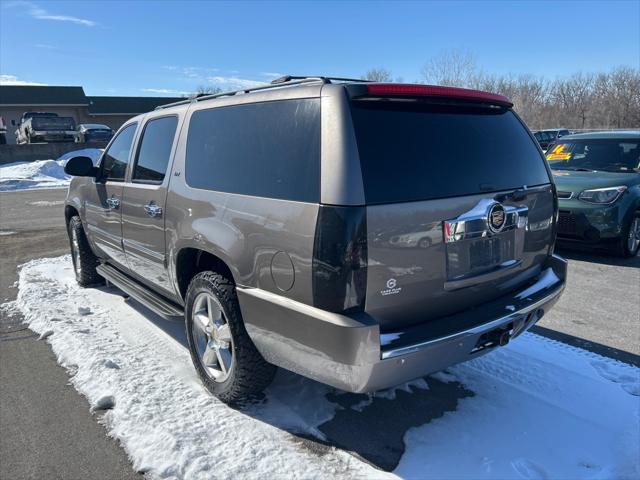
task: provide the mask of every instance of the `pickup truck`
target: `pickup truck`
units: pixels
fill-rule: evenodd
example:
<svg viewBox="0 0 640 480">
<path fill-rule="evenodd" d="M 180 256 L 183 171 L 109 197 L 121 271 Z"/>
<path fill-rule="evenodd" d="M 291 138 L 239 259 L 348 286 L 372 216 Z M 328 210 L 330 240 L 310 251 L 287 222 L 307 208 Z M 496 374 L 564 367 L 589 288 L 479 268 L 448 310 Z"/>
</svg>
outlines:
<svg viewBox="0 0 640 480">
<path fill-rule="evenodd" d="M 42 112 L 26 112 L 22 117 L 15 133 L 17 144 L 44 142 L 74 142 L 76 134 L 75 129 L 75 120 L 71 117 L 61 117 L 54 113 Z"/>
</svg>

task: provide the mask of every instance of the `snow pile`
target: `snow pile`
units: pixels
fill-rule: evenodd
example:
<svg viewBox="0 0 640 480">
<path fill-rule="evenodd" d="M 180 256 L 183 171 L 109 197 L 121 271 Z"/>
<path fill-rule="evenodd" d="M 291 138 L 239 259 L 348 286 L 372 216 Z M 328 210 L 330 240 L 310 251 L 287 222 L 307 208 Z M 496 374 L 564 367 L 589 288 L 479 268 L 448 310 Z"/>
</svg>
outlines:
<svg viewBox="0 0 640 480">
<path fill-rule="evenodd" d="M 39 188 L 56 188 L 68 186 L 72 176 L 64 174 L 64 166 L 69 159 L 76 156 L 89 156 L 95 163 L 101 154 L 102 149 L 85 149 L 69 152 L 65 154 L 56 160 L 40 160 L 32 162 L 18 162 L 7 164 L 0 166 L 0 191 L 8 191 Z"/>
<path fill-rule="evenodd" d="M 32 162 L 18 162 L 0 166 L 0 191 L 5 191 L 38 188 L 49 188 L 64 187 L 69 184 L 71 177 L 64 173 L 64 162 L 52 160 L 40 160 Z"/>
<path fill-rule="evenodd" d="M 427 463 L 430 478 L 472 478 L 476 479 L 509 478 L 540 479 L 554 478 L 571 479 L 640 479 L 640 398 L 637 390 L 640 383 L 640 369 L 533 334 L 525 334 L 507 347 L 449 370 L 448 380 L 460 382 L 475 393 L 474 397 L 461 399 L 457 411 L 448 413 L 424 426 L 412 429 L 405 435 L 406 451 L 395 473 L 405 477 L 421 477 Z"/>
<path fill-rule="evenodd" d="M 33 261 L 27 264 L 20 273 L 20 288 L 17 303 L 33 330 L 40 332 L 54 331 L 48 339 L 61 364 L 73 372 L 72 384 L 89 399 L 92 411 L 106 410 L 104 420 L 111 435 L 121 441 L 138 471 L 148 472 L 151 478 L 184 478 L 193 479 L 230 478 L 318 477 L 329 478 L 344 476 L 367 478 L 384 474 L 344 452 L 332 448 L 322 457 L 310 451 L 289 433 L 259 417 L 262 407 L 256 406 L 254 416 L 230 408 L 210 395 L 199 382 L 184 344 L 184 325 L 165 321 L 148 313 L 144 317 L 112 290 L 80 289 L 75 283 L 70 258 L 66 257 Z M 310 398 L 324 399 L 322 393 L 325 387 L 299 378 Z M 288 414 L 285 397 L 270 413 L 275 418 Z M 294 423 L 302 429 L 301 420 Z M 308 413 L 300 412 L 303 419 Z"/>
<path fill-rule="evenodd" d="M 133 302 L 125 302 L 115 289 L 80 289 L 75 282 L 69 256 L 28 262 L 21 270 L 17 305 L 34 331 L 47 337 L 61 364 L 71 371 L 73 385 L 88 398 L 91 410 L 103 412 L 109 434 L 121 441 L 137 470 L 147 472 L 151 478 L 319 478 L 352 477 L 459 478 L 536 478 L 609 479 L 640 478 L 638 452 L 640 448 L 640 380 L 637 368 L 528 333 L 501 350 L 433 376 L 441 382 L 460 382 L 475 395 L 459 400 L 458 409 L 405 432 L 405 452 L 393 474 L 380 471 L 339 448 L 325 447 L 319 451 L 289 432 L 298 432 L 325 440 L 330 445 L 337 442 L 323 435 L 319 427 L 334 417 L 338 409 L 351 415 L 366 415 L 368 409 L 384 405 L 395 414 L 396 391 L 429 393 L 429 379 L 413 382 L 414 387 L 378 392 L 346 409 L 328 399 L 342 392 L 281 370 L 261 403 L 237 411 L 219 402 L 202 387 L 194 371 L 185 344 L 183 324 L 164 321 Z M 361 431 L 363 442 L 372 433 Z"/>
</svg>

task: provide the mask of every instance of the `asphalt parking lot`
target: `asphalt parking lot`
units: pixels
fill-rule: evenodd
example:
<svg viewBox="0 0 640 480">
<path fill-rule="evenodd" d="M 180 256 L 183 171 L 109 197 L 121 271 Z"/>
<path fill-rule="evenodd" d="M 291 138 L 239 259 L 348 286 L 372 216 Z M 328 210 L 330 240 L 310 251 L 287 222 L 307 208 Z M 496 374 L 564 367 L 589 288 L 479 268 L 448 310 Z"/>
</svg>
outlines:
<svg viewBox="0 0 640 480">
<path fill-rule="evenodd" d="M 72 478 L 140 478 L 131 468 L 127 456 L 117 443 L 106 436 L 97 416 L 91 416 L 86 400 L 68 384 L 67 372 L 58 365 L 48 345 L 19 324 L 20 319 L 3 311 L 0 326 L 0 410 L 0 478 L 37 478 L 42 476 Z M 552 312 L 545 317 L 536 329 L 537 333 L 640 366 L 640 257 L 626 260 L 597 254 L 559 251 L 571 261 L 568 285 L 564 295 Z M 33 258 L 58 256 L 67 252 L 68 246 L 62 211 L 65 189 L 0 193 L 0 304 L 16 297 L 17 266 Z M 372 440 L 363 445 L 358 453 L 384 468 L 392 468 L 402 451 L 402 434 L 414 423 L 424 422 L 453 408 L 464 392 L 434 382 L 429 392 L 413 397 L 419 405 L 402 405 L 405 412 L 422 411 L 414 419 L 408 415 L 406 425 L 389 425 L 388 437 L 393 445 L 382 445 Z M 348 422 L 335 421 L 326 426 L 327 434 L 337 445 L 353 450 L 353 431 Z M 441 402 L 434 405 L 426 400 L 434 395 L 440 396 Z"/>
</svg>

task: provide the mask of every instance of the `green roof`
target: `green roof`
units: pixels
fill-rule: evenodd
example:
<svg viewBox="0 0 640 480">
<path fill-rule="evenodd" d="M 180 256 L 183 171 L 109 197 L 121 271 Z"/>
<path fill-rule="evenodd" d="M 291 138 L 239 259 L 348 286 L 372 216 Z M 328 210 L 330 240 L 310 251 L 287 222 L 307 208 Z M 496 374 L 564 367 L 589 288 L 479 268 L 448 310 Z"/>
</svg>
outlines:
<svg viewBox="0 0 640 480">
<path fill-rule="evenodd" d="M 37 86 L 4 85 L 0 87 L 0 106 L 7 106 L 11 105 L 29 107 L 33 109 L 50 106 L 88 106 L 89 113 L 93 115 L 136 115 L 154 110 L 158 106 L 183 100 L 185 98 L 167 97 L 135 97 L 113 96 L 86 96 L 82 87 L 76 86 Z"/>
<path fill-rule="evenodd" d="M 115 115 L 119 114 L 134 115 L 148 112 L 153 110 L 159 106 L 179 101 L 186 99 L 184 98 L 160 97 L 134 97 L 100 96 L 87 96 L 89 104 L 89 113 L 93 115 Z"/>
<path fill-rule="evenodd" d="M 2 85 L 0 88 L 0 105 L 13 105 L 36 106 L 59 105 L 87 105 L 88 101 L 82 87 L 76 86 L 30 86 L 8 85 Z"/>
</svg>

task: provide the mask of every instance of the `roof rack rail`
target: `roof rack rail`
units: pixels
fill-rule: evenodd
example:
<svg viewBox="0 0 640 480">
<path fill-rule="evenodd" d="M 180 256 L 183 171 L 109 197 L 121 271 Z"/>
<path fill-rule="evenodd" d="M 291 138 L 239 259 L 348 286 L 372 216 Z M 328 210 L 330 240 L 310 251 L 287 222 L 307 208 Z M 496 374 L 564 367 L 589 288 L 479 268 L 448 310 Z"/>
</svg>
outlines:
<svg viewBox="0 0 640 480">
<path fill-rule="evenodd" d="M 183 105 L 195 102 L 228 96 L 232 96 L 241 93 L 245 93 L 296 85 L 316 82 L 331 83 L 331 81 L 350 82 L 369 82 L 368 80 L 344 78 L 340 77 L 306 76 L 293 76 L 288 75 L 275 79 L 271 83 L 255 87 L 212 94 L 202 94 L 180 101 L 156 107 L 155 110 L 159 110 L 176 106 Z"/>
<path fill-rule="evenodd" d="M 299 76 L 285 75 L 271 81 L 271 85 L 275 85 L 295 80 L 316 79 L 324 82 L 325 83 L 331 83 L 331 81 L 350 82 L 360 82 L 365 83 L 370 82 L 369 80 L 359 79 L 340 77 L 316 76 Z"/>
</svg>

